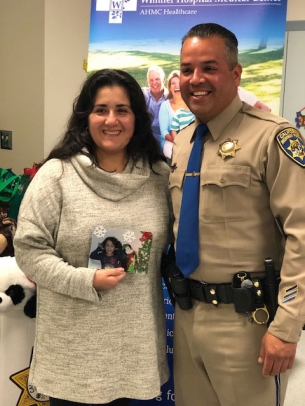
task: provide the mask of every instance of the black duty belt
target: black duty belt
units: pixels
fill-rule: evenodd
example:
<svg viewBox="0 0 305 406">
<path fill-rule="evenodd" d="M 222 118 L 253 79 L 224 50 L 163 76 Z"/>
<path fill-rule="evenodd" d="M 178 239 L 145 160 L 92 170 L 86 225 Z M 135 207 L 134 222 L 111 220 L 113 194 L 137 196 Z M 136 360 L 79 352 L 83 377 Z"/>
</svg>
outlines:
<svg viewBox="0 0 305 406">
<path fill-rule="evenodd" d="M 246 271 L 240 271 L 235 273 L 232 279 L 232 283 L 226 283 L 218 284 L 201 282 L 196 280 L 185 278 L 183 274 L 175 263 L 174 258 L 169 255 L 163 255 L 162 260 L 161 272 L 163 277 L 173 304 L 177 303 L 182 310 L 190 310 L 193 305 L 192 299 L 203 302 L 212 304 L 217 307 L 219 303 L 228 304 L 234 304 L 235 311 L 238 313 L 247 313 L 249 321 L 254 321 L 259 324 L 268 324 L 273 320 L 278 306 L 277 299 L 280 280 L 280 273 L 275 270 L 274 263 L 271 258 L 266 258 L 265 263 L 265 273 L 263 277 L 257 277 Z"/>
<path fill-rule="evenodd" d="M 223 303 L 227 304 L 234 303 L 233 296 L 233 292 L 232 283 L 216 284 L 205 283 L 190 279 L 187 279 L 189 286 L 190 290 L 190 294 L 193 299 L 216 305 L 219 303 Z"/>
</svg>

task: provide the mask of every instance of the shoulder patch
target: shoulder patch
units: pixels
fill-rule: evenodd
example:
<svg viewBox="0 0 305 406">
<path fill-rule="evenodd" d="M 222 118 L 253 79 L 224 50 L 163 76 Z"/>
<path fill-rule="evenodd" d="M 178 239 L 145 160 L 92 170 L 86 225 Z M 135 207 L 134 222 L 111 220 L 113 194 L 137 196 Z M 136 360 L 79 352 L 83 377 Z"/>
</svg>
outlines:
<svg viewBox="0 0 305 406">
<path fill-rule="evenodd" d="M 280 147 L 284 153 L 296 163 L 304 168 L 305 168 L 305 148 L 304 141 L 301 135 L 294 127 L 289 127 L 283 130 L 282 130 L 276 135 L 276 139 Z"/>
</svg>

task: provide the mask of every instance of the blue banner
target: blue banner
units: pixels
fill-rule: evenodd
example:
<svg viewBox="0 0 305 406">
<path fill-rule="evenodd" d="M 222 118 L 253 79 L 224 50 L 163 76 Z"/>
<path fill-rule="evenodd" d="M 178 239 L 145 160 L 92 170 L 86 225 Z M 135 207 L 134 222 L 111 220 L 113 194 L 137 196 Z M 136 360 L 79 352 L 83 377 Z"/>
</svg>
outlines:
<svg viewBox="0 0 305 406">
<path fill-rule="evenodd" d="M 251 92 L 268 105 L 275 114 L 279 113 L 286 22 L 287 0 L 92 0 L 90 25 L 89 48 L 87 69 L 88 73 L 101 68 L 115 68 L 122 69 L 132 74 L 139 82 L 141 86 L 147 86 L 146 76 L 148 67 L 152 65 L 160 65 L 164 70 L 167 76 L 173 69 L 179 69 L 179 57 L 181 38 L 191 27 L 199 23 L 210 22 L 221 24 L 235 33 L 239 41 L 240 62 L 243 66 L 242 87 Z"/>
</svg>

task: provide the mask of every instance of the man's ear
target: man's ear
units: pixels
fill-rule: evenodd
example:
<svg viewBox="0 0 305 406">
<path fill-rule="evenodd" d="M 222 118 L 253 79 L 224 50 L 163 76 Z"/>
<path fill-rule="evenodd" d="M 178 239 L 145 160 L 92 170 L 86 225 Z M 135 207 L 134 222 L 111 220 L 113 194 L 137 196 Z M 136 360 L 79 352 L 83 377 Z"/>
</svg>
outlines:
<svg viewBox="0 0 305 406">
<path fill-rule="evenodd" d="M 242 66 L 239 63 L 234 67 L 233 72 L 233 77 L 235 81 L 236 86 L 239 86 L 241 81 L 242 70 Z"/>
</svg>

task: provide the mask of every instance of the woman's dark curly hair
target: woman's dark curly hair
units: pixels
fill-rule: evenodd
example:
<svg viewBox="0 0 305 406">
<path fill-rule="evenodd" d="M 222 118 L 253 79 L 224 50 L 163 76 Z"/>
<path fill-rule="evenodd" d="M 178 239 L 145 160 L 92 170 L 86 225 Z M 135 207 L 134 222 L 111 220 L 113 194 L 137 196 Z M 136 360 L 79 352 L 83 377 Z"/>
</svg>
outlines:
<svg viewBox="0 0 305 406">
<path fill-rule="evenodd" d="M 130 101 L 131 108 L 135 116 L 135 124 L 134 133 L 127 147 L 127 153 L 132 160 L 134 166 L 142 158 L 147 159 L 151 168 L 154 163 L 160 160 L 164 160 L 159 143 L 154 137 L 151 128 L 151 118 L 147 110 L 144 96 L 141 88 L 137 81 L 129 74 L 121 70 L 113 69 L 103 69 L 97 71 L 90 75 L 84 83 L 80 93 L 73 103 L 73 111 L 69 119 L 66 132 L 61 140 L 50 153 L 44 162 L 54 158 L 66 160 L 79 153 L 86 155 L 98 166 L 96 155 L 96 147 L 88 130 L 88 118 L 94 107 L 97 92 L 102 88 L 106 86 L 121 86 L 126 92 Z M 82 151 L 85 146 L 86 150 Z"/>
</svg>

